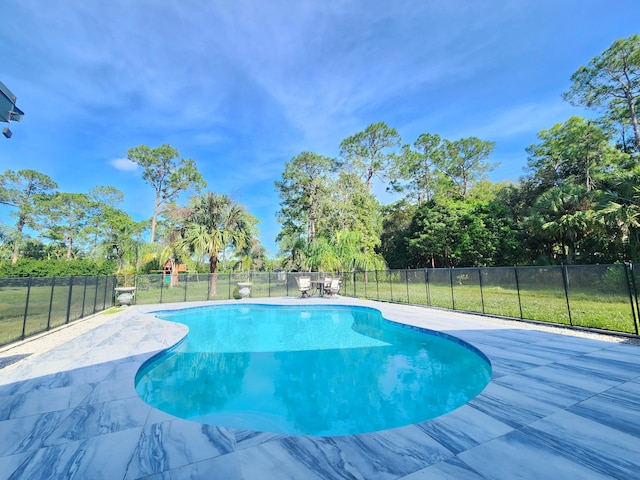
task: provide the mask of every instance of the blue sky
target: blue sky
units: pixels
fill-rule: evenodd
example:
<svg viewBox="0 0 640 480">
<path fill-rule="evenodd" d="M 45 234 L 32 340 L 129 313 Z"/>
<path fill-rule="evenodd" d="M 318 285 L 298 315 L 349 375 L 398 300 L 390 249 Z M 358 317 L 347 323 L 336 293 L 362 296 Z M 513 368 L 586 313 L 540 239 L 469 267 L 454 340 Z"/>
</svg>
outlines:
<svg viewBox="0 0 640 480">
<path fill-rule="evenodd" d="M 23 122 L 12 124 L 13 138 L 0 137 L 0 170 L 36 169 L 54 178 L 62 192 L 86 192 L 97 185 L 112 185 L 126 193 L 122 208 L 139 221 L 152 215 L 153 191 L 125 159 L 128 148 L 143 144 L 154 147 L 167 143 L 178 149 L 182 157 L 194 159 L 213 192 L 230 194 L 261 220 L 261 241 L 273 255 L 277 252 L 275 237 L 280 229 L 274 217 L 280 205 L 273 183 L 282 175 L 285 162 L 305 150 L 336 157 L 341 140 L 380 120 L 397 129 L 405 143 L 412 143 L 422 133 L 435 133 L 452 140 L 472 135 L 498 144 L 490 161 L 501 164 L 491 175 L 492 181 L 519 179 L 527 160 L 525 148 L 536 141 L 536 133 L 585 112 L 562 101 L 560 95 L 570 87 L 570 74 L 618 40 L 640 31 L 640 7 L 637 0 L 606 2 L 598 0 L 393 0 L 318 1 L 314 0 L 229 1 L 207 0 L 4 0 L 2 6 L 3 26 L 0 30 L 0 80 L 12 90 L 25 114 Z M 391 201 L 377 186 L 382 203 Z M 3 212 L 2 222 L 11 222 Z"/>
</svg>

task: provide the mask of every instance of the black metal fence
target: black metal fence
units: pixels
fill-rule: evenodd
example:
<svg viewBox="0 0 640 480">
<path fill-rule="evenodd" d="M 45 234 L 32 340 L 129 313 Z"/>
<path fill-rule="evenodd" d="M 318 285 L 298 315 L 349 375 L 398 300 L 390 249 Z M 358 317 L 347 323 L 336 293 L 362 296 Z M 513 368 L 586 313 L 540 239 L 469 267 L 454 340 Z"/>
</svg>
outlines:
<svg viewBox="0 0 640 480">
<path fill-rule="evenodd" d="M 114 304 L 114 289 L 116 282 L 116 276 L 83 276 L 57 277 L 25 277 L 0 279 L 0 345 L 4 345 L 60 326 L 109 308 Z"/>
<path fill-rule="evenodd" d="M 342 273 L 341 295 L 369 299 L 422 305 L 495 316 L 555 323 L 576 327 L 621 332 L 637 336 L 639 325 L 637 285 L 640 285 L 640 273 L 632 264 L 583 265 L 535 267 L 529 266 L 374 271 Z M 101 311 L 114 305 L 114 291 L 117 281 L 116 277 L 76 277 L 16 278 L 0 279 L 0 346 Z M 151 304 L 240 298 L 240 283 L 250 283 L 250 296 L 254 298 L 299 296 L 296 277 L 311 276 L 313 280 L 322 280 L 328 273 L 292 273 L 283 271 L 270 273 L 180 274 L 173 278 L 160 274 L 129 277 L 135 287 L 134 304 Z"/>
<path fill-rule="evenodd" d="M 608 265 L 583 265 L 535 267 L 529 266 L 374 271 L 342 273 L 341 294 L 346 296 L 430 306 L 495 316 L 555 323 L 570 326 L 613 331 L 638 335 L 638 303 L 636 286 L 640 283 L 639 271 L 626 264 Z M 230 299 L 237 295 L 238 283 L 251 283 L 251 298 L 299 295 L 296 277 L 304 275 L 318 281 L 328 274 L 275 272 L 271 273 L 229 274 L 180 274 L 172 286 L 169 278 L 161 275 L 137 276 L 135 303 L 142 304 L 189 301 Z"/>
</svg>

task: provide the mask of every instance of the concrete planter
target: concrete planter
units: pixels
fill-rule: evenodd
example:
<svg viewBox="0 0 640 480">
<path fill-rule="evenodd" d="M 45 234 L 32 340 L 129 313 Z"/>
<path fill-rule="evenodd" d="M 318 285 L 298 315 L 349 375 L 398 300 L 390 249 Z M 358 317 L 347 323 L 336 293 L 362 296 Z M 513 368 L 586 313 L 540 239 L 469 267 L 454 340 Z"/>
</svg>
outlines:
<svg viewBox="0 0 640 480">
<path fill-rule="evenodd" d="M 115 290 L 117 303 L 121 306 L 127 306 L 133 304 L 134 294 L 136 287 L 116 287 Z"/>
</svg>

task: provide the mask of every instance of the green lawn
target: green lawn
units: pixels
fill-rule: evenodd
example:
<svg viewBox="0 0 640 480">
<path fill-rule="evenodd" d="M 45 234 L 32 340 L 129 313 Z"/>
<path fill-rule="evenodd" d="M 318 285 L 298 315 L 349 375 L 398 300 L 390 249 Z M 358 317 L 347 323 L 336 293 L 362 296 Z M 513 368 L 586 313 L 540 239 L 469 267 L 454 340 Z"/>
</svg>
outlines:
<svg viewBox="0 0 640 480">
<path fill-rule="evenodd" d="M 389 274 L 380 273 L 358 274 L 354 283 L 352 275 L 345 277 L 340 293 L 347 296 L 415 304 L 507 317 L 518 318 L 631 333 L 636 333 L 632 309 L 628 293 L 625 289 L 601 282 L 569 288 L 569 302 L 571 321 L 561 277 L 555 276 L 545 283 L 532 281 L 520 285 L 520 291 L 507 283 L 484 284 L 480 289 L 480 279 L 463 272 L 457 272 L 455 277 L 444 270 L 429 274 L 429 283 L 425 284 L 425 273 L 420 271 L 400 271 Z M 47 322 L 51 328 L 64 324 L 67 320 L 72 321 L 112 305 L 113 285 L 102 277 L 76 277 L 70 291 L 68 278 L 57 279 L 52 290 L 52 278 L 32 279 L 25 332 L 27 336 L 47 330 Z M 135 304 L 148 304 L 231 299 L 238 282 L 247 282 L 247 275 L 221 274 L 217 278 L 214 294 L 210 288 L 208 275 L 189 274 L 180 276 L 177 286 L 169 287 L 162 275 L 138 276 Z M 0 346 L 21 339 L 27 292 L 26 279 L 5 279 L 5 285 L 0 288 Z M 252 298 L 295 296 L 299 295 L 294 276 L 283 277 L 273 274 L 254 274 L 250 277 Z"/>
</svg>

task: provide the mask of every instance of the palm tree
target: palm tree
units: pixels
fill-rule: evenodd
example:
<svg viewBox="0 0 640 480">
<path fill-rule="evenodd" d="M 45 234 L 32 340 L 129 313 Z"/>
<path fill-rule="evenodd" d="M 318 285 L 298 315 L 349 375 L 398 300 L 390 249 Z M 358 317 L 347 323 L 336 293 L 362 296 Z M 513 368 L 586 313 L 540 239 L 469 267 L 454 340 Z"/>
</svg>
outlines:
<svg viewBox="0 0 640 480">
<path fill-rule="evenodd" d="M 210 293 L 216 295 L 218 264 L 220 252 L 229 247 L 237 249 L 242 249 L 250 245 L 256 231 L 257 219 L 244 210 L 242 206 L 236 203 L 227 195 L 209 192 L 203 195 L 193 198 L 185 224 L 180 228 L 181 236 L 175 243 L 176 251 L 188 256 L 193 254 L 204 258 L 208 258 L 210 274 Z"/>
<path fill-rule="evenodd" d="M 568 183 L 550 189 L 539 196 L 534 205 L 533 210 L 541 221 L 541 229 L 547 237 L 563 247 L 566 255 L 566 264 L 572 264 L 578 244 L 591 233 L 596 222 L 594 217 L 593 204 L 584 185 L 577 185 Z"/>
</svg>

